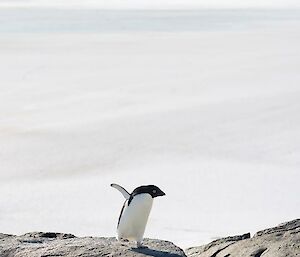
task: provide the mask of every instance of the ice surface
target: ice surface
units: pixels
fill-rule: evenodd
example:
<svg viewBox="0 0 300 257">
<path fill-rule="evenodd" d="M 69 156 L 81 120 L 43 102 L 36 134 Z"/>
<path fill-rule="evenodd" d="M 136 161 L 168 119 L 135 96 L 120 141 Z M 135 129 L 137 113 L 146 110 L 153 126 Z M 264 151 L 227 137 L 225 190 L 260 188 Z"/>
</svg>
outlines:
<svg viewBox="0 0 300 257">
<path fill-rule="evenodd" d="M 70 28 L 70 19 L 63 20 L 61 12 L 52 10 L 51 18 L 40 9 L 29 20 L 17 9 L 1 9 L 0 48 L 0 232 L 21 234 L 30 231 L 56 231 L 73 233 L 77 235 L 113 236 L 123 198 L 117 191 L 108 186 L 113 182 L 123 185 L 129 191 L 142 184 L 156 184 L 168 195 L 155 200 L 145 236 L 170 240 L 183 247 L 205 243 L 216 237 L 254 231 L 294 218 L 299 218 L 300 208 L 299 196 L 300 138 L 300 18 L 294 12 L 289 19 L 285 12 L 282 19 L 274 18 L 267 12 L 268 19 L 253 23 L 233 17 L 225 27 L 215 26 L 224 15 L 221 11 L 211 16 L 200 11 L 197 17 L 202 15 L 204 24 L 195 25 L 191 31 L 183 27 L 167 30 L 174 25 L 174 16 L 162 31 L 151 25 L 151 16 L 154 21 L 157 12 L 148 13 L 144 28 L 122 29 L 120 18 L 117 28 L 110 31 L 97 30 L 96 25 L 90 30 Z M 91 22 L 88 15 L 80 21 L 80 12 L 68 13 L 65 9 L 65 15 L 82 24 Z M 51 25 L 57 22 L 58 27 L 44 27 L 45 22 Z M 143 22 L 143 15 L 138 21 Z"/>
</svg>

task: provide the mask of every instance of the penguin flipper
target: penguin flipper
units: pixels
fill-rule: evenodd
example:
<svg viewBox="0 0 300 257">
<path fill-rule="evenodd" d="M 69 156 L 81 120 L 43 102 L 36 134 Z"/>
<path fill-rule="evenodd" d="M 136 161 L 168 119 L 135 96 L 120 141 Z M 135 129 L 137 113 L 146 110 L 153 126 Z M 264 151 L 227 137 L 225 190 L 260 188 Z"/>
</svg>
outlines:
<svg viewBox="0 0 300 257">
<path fill-rule="evenodd" d="M 121 186 L 117 184 L 113 184 L 115 183 L 111 184 L 111 188 L 112 187 L 116 189 L 121 192 L 125 199 L 128 200 L 129 200 L 130 196 L 130 192 L 129 194 L 128 191 Z"/>
</svg>

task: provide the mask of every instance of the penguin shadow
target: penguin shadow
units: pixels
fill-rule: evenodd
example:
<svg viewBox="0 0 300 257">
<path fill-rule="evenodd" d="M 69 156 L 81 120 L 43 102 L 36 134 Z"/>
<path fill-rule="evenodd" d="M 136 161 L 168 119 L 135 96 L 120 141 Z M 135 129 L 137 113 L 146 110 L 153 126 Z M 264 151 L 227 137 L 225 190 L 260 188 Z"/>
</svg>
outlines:
<svg viewBox="0 0 300 257">
<path fill-rule="evenodd" d="M 131 251 L 138 253 L 140 253 L 148 256 L 159 257 L 182 257 L 182 255 L 180 255 L 172 253 L 166 251 L 156 250 L 149 248 L 131 248 Z"/>
</svg>

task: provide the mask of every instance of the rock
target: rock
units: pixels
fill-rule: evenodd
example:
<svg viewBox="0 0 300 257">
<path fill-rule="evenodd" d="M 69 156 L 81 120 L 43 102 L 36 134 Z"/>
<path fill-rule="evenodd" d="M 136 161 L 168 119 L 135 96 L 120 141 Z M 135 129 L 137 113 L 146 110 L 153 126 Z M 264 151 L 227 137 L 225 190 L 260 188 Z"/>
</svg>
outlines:
<svg viewBox="0 0 300 257">
<path fill-rule="evenodd" d="M 125 242 L 118 242 L 115 238 L 93 237 L 86 237 L 78 238 L 71 234 L 56 233 L 50 232 L 34 232 L 19 236 L 4 234 L 0 234 L 0 257 L 57 257 L 61 256 L 72 257 L 100 257 L 102 256 L 109 257 L 119 256 L 130 257 L 148 256 L 159 257 L 196 257 L 293 257 L 300 256 L 300 218 L 292 221 L 281 224 L 275 227 L 263 230 L 258 232 L 250 239 L 250 233 L 241 235 L 228 237 L 216 240 L 206 245 L 198 247 L 193 247 L 186 250 L 186 255 L 181 249 L 170 242 L 166 241 L 151 239 L 145 239 L 143 244 L 149 247 L 145 249 L 137 249 L 133 243 Z"/>
<path fill-rule="evenodd" d="M 108 257 L 120 256 L 135 257 L 141 256 L 174 257 L 185 257 L 183 250 L 173 244 L 173 243 L 166 241 L 151 239 L 145 239 L 143 244 L 149 248 L 143 249 L 137 249 L 133 243 L 127 242 L 118 242 L 115 238 L 93 237 L 84 237 L 80 238 L 70 234 L 56 233 L 49 232 L 45 233 L 41 232 L 33 232 L 21 236 L 17 236 L 4 234 L 0 234 L 0 257 L 56 257 L 60 256 L 73 257 L 99 257 L 103 256 Z"/>
<path fill-rule="evenodd" d="M 207 254 L 203 256 L 214 256 L 215 256 L 224 249 L 238 241 L 250 238 L 250 233 L 246 233 L 246 234 L 228 237 L 215 240 L 208 244 L 200 247 L 194 247 L 187 250 L 187 251 L 189 255 L 187 255 L 193 257 L 196 256 L 202 256 L 201 254 Z"/>
<path fill-rule="evenodd" d="M 289 257 L 300 256 L 300 218 L 292 221 L 281 224 L 273 228 L 263 230 L 256 233 L 254 237 L 250 238 L 250 233 L 239 236 L 229 237 L 216 240 L 207 245 L 198 247 L 193 247 L 186 250 L 187 257 L 261 257 Z"/>
</svg>

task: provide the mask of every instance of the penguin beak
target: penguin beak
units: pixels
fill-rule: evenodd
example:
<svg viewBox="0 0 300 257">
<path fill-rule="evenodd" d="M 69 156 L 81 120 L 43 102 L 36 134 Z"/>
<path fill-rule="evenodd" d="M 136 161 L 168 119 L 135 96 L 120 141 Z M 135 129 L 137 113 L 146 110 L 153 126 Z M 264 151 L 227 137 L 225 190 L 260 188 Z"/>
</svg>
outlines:
<svg viewBox="0 0 300 257">
<path fill-rule="evenodd" d="M 160 189 L 160 193 L 159 191 L 157 196 L 165 196 L 166 194 L 162 191 Z"/>
</svg>

